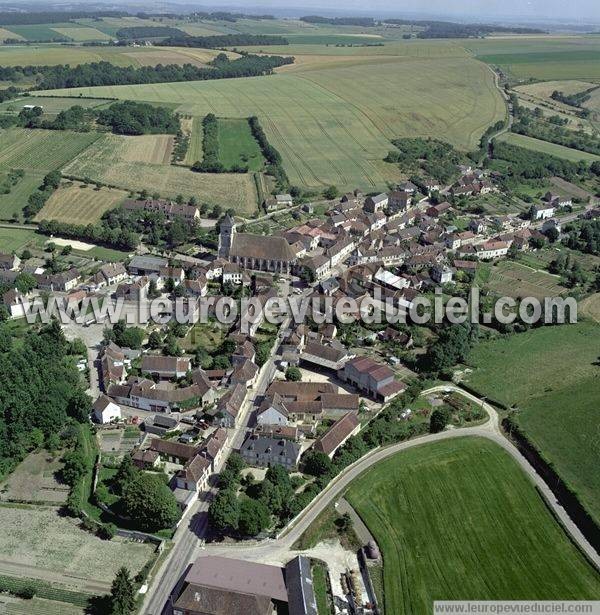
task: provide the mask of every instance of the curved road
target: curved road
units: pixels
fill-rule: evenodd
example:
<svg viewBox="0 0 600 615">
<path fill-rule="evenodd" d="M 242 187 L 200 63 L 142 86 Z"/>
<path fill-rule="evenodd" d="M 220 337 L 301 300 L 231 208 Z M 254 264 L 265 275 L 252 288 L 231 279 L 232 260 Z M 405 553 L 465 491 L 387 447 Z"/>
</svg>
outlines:
<svg viewBox="0 0 600 615">
<path fill-rule="evenodd" d="M 478 404 L 488 413 L 490 420 L 479 426 L 450 430 L 435 434 L 430 434 L 374 451 L 350 466 L 321 493 L 304 512 L 287 527 L 277 539 L 246 545 L 242 543 L 228 546 L 217 544 L 206 545 L 205 554 L 216 555 L 229 555 L 237 558 L 284 563 L 292 557 L 291 547 L 320 514 L 346 490 L 352 481 L 375 464 L 402 451 L 417 446 L 447 439 L 474 436 L 490 439 L 506 450 L 521 467 L 540 491 L 555 514 L 574 541 L 600 571 L 600 557 L 579 530 L 558 502 L 547 485 L 514 445 L 501 433 L 497 412 L 491 405 L 457 387 L 449 385 L 432 388 L 424 392 L 426 394 L 450 389 Z"/>
<path fill-rule="evenodd" d="M 158 615 L 170 612 L 168 608 L 162 609 L 168 597 L 165 592 L 172 591 L 187 565 L 203 554 L 227 556 L 245 560 L 283 565 L 295 555 L 292 546 L 325 509 L 345 491 L 353 480 L 377 463 L 409 448 L 443 440 L 466 437 L 482 437 L 493 441 L 507 451 L 520 466 L 540 492 L 565 530 L 593 564 L 600 570 L 600 557 L 557 501 L 550 489 L 521 453 L 501 432 L 497 412 L 491 405 L 458 387 L 446 385 L 425 390 L 424 394 L 452 390 L 479 405 L 487 412 L 489 419 L 486 423 L 472 427 L 452 429 L 436 434 L 429 434 L 383 448 L 376 449 L 347 468 L 318 495 L 306 509 L 285 528 L 276 539 L 228 544 L 213 543 L 205 545 L 200 541 L 206 531 L 208 500 L 200 501 L 186 528 L 180 527 L 180 531 L 187 533 L 189 539 L 177 544 L 153 585 L 147 597 L 144 611 L 145 615 Z"/>
</svg>

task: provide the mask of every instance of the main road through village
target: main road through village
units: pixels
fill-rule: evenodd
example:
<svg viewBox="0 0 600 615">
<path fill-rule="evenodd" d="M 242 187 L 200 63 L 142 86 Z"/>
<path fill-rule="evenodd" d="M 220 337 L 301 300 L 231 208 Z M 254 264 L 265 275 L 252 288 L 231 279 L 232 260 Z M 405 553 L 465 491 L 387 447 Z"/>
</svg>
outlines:
<svg viewBox="0 0 600 615">
<path fill-rule="evenodd" d="M 447 385 L 426 390 L 425 394 L 451 389 L 478 404 L 488 413 L 489 420 L 478 426 L 449 430 L 436 434 L 430 434 L 383 448 L 374 450 L 347 468 L 324 490 L 313 501 L 276 539 L 269 539 L 259 542 L 228 544 L 204 544 L 203 538 L 207 529 L 207 514 L 210 498 L 197 502 L 187 523 L 182 524 L 175 537 L 175 544 L 161 570 L 152 583 L 145 601 L 144 614 L 149 615 L 159 615 L 170 612 L 168 598 L 189 564 L 202 554 L 226 556 L 253 561 L 283 564 L 295 555 L 292 546 L 304 532 L 326 508 L 340 497 L 354 479 L 378 462 L 407 449 L 437 441 L 465 437 L 482 437 L 494 441 L 511 455 L 536 486 L 566 531 L 594 565 L 600 570 L 600 557 L 557 501 L 550 489 L 521 453 L 501 432 L 498 414 L 491 405 L 453 385 Z M 229 450 L 237 449 L 241 443 L 250 414 L 251 400 L 248 400 L 241 426 L 234 433 Z M 268 368 L 261 372 L 261 379 L 252 398 L 263 393 L 267 384 Z"/>
</svg>

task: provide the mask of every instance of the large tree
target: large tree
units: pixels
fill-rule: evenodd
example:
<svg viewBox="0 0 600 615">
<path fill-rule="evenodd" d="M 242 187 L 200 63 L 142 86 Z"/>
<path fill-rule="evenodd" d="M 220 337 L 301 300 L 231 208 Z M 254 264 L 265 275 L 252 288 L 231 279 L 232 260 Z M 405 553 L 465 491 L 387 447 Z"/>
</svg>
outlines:
<svg viewBox="0 0 600 615">
<path fill-rule="evenodd" d="M 125 512 L 128 516 L 139 523 L 140 528 L 146 531 L 155 531 L 173 526 L 179 517 L 179 509 L 174 495 L 160 476 L 140 472 L 125 487 L 122 500 Z"/>
<path fill-rule="evenodd" d="M 212 526 L 218 530 L 224 531 L 229 530 L 237 530 L 239 521 L 240 507 L 238 499 L 235 492 L 230 489 L 221 489 L 209 507 L 209 519 Z"/>
<path fill-rule="evenodd" d="M 244 497 L 240 503 L 238 528 L 241 534 L 248 536 L 256 536 L 269 527 L 270 521 L 269 511 L 263 502 Z"/>
</svg>

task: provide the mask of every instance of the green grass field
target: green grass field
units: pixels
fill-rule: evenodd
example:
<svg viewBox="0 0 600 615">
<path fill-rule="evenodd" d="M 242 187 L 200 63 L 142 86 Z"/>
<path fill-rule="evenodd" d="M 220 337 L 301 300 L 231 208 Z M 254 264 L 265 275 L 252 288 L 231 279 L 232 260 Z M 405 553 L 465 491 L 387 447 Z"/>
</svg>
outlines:
<svg viewBox="0 0 600 615">
<path fill-rule="evenodd" d="M 600 328 L 596 322 L 581 322 L 577 324 L 538 328 L 528 332 L 481 343 L 475 348 L 469 362 L 476 369 L 468 378 L 469 384 L 482 394 L 510 406 L 515 405 L 519 408 L 518 421 L 534 444 L 553 465 L 561 477 L 578 495 L 582 503 L 596 521 L 600 521 L 600 434 L 598 416 L 598 381 L 600 369 L 596 363 L 600 352 Z"/>
<path fill-rule="evenodd" d="M 542 81 L 559 80 L 600 80 L 600 39 L 596 36 L 550 36 L 548 37 L 501 37 L 494 39 L 473 40 L 464 42 L 464 46 L 481 60 L 492 65 L 500 66 L 505 73 L 515 80 L 533 79 Z"/>
<path fill-rule="evenodd" d="M 388 181 L 400 180 L 398 167 L 381 162 L 390 148 L 390 139 L 400 136 L 433 136 L 446 139 L 463 149 L 474 148 L 485 128 L 505 115 L 505 105 L 494 85 L 492 74 L 485 65 L 467 57 L 460 47 L 434 43 L 393 47 L 386 58 L 370 54 L 371 50 L 385 50 L 385 47 L 367 48 L 330 48 L 320 45 L 320 54 L 327 56 L 330 50 L 346 49 L 361 57 L 357 60 L 320 69 L 312 63 L 309 70 L 299 70 L 258 78 L 129 86 L 118 86 L 57 91 L 53 93 L 177 103 L 181 113 L 201 117 L 212 111 L 219 117 L 242 118 L 258 115 L 270 141 L 282 154 L 284 165 L 292 183 L 316 188 L 334 184 L 343 189 L 359 187 L 370 190 L 386 188 Z M 436 52 L 450 51 L 448 56 Z M 360 56 L 363 50 L 368 57 Z M 421 55 L 409 55 L 420 51 Z"/>
<path fill-rule="evenodd" d="M 46 173 L 50 171 L 59 169 L 100 138 L 100 134 L 95 132 L 85 133 L 77 133 L 65 131 L 32 130 L 16 128 L 0 131 L 2 146 L 0 150 L 0 172 L 13 168 L 23 169 L 27 171 Z"/>
<path fill-rule="evenodd" d="M 24 176 L 12 189 L 10 193 L 0 195 L 0 220 L 11 220 L 16 212 L 21 217 L 23 208 L 27 205 L 28 197 L 41 185 L 44 174 L 33 171 L 27 171 Z"/>
<path fill-rule="evenodd" d="M 600 159 L 600 156 L 559 145 L 527 136 L 514 133 L 506 133 L 497 138 L 501 141 L 527 149 L 551 155 L 571 161 L 577 162 L 582 160 L 592 162 Z"/>
<path fill-rule="evenodd" d="M 250 171 L 261 171 L 264 167 L 264 158 L 258 145 L 251 132 L 247 119 L 233 119 L 219 118 L 218 125 L 219 156 L 220 160 L 226 168 L 230 168 L 235 165 L 242 166 L 247 166 Z"/>
<path fill-rule="evenodd" d="M 15 252 L 19 252 L 28 245 L 33 245 L 37 247 L 42 247 L 47 238 L 41 235 L 36 234 L 33 230 L 17 229 L 2 227 L 0 227 L 0 252 L 8 253 Z"/>
<path fill-rule="evenodd" d="M 196 116 L 191 122 L 191 130 L 188 147 L 184 163 L 190 166 L 196 162 L 202 160 L 203 154 L 203 133 L 202 118 Z"/>
<path fill-rule="evenodd" d="M 71 98 L 49 97 L 27 96 L 0 103 L 0 113 L 11 113 L 18 114 L 24 105 L 35 105 L 43 107 L 44 114 L 53 115 L 57 114 L 61 111 L 69 108 L 75 105 L 79 105 L 84 107 L 97 108 L 112 101 L 92 99 L 80 100 Z"/>
<path fill-rule="evenodd" d="M 431 613 L 433 600 L 593 599 L 599 597 L 600 577 L 565 535 L 528 479 L 517 464 L 502 448 L 484 439 L 465 438 L 422 446 L 406 451 L 378 464 L 353 483 L 346 496 L 373 533 L 383 553 L 385 612 L 395 615 Z"/>
</svg>

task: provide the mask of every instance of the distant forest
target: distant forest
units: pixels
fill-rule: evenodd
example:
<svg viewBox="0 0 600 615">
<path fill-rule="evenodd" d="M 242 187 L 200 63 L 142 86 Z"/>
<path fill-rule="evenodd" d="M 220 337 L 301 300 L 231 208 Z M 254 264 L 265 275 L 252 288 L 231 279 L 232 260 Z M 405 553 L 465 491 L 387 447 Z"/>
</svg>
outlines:
<svg viewBox="0 0 600 615">
<path fill-rule="evenodd" d="M 406 25 L 426 28 L 417 34 L 417 38 L 427 39 L 436 38 L 476 38 L 486 36 L 493 32 L 511 33 L 518 34 L 543 34 L 545 31 L 533 28 L 515 27 L 507 27 L 498 25 L 484 24 L 466 24 L 438 21 L 391 19 L 386 19 L 385 23 L 396 25 Z"/>
<path fill-rule="evenodd" d="M 288 45 L 289 41 L 285 38 L 280 36 L 240 34 L 231 34 L 229 35 L 219 35 L 200 37 L 196 37 L 184 35 L 170 37 L 160 43 L 164 46 L 189 47 L 199 48 L 218 49 L 227 47 L 248 46 L 263 46 Z"/>
<path fill-rule="evenodd" d="M 74 11 L 48 11 L 46 12 L 0 12 L 0 25 L 28 25 L 37 24 L 64 23 L 76 19 L 110 17 L 121 17 L 129 15 L 125 12 L 119 11 L 96 11 L 92 12 Z"/>
<path fill-rule="evenodd" d="M 123 28 L 117 31 L 116 36 L 119 39 L 129 39 L 133 40 L 140 39 L 185 36 L 184 32 L 176 28 L 168 26 L 135 26 Z"/>
<path fill-rule="evenodd" d="M 373 27 L 377 25 L 376 21 L 372 18 L 354 17 L 339 17 L 333 18 L 317 16 L 305 16 L 300 18 L 301 21 L 313 24 L 325 24 L 337 26 L 348 26 L 369 27 Z"/>
</svg>

